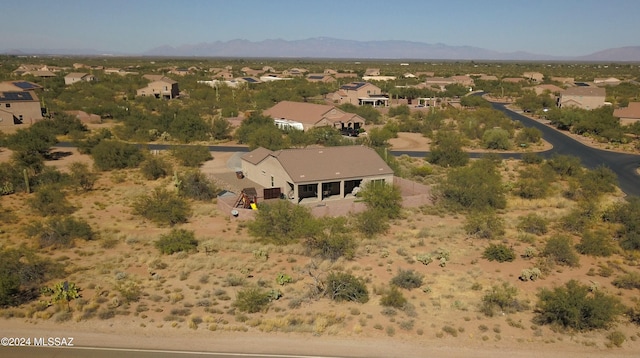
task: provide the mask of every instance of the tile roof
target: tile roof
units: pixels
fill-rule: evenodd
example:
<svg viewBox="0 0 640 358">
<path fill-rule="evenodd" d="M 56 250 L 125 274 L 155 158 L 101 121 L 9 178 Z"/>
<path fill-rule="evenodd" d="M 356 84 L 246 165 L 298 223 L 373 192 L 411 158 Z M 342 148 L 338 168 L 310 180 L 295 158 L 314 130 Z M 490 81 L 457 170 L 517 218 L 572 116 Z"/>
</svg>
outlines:
<svg viewBox="0 0 640 358">
<path fill-rule="evenodd" d="M 614 109 L 613 116 L 619 118 L 636 119 L 640 119 L 640 102 L 629 102 L 628 107 Z"/>
<path fill-rule="evenodd" d="M 289 175 L 293 181 L 297 183 L 321 181 L 327 181 L 385 175 L 393 175 L 393 171 L 379 155 L 371 148 L 364 146 L 340 146 L 336 147 L 309 148 L 299 149 L 288 149 L 267 153 L 265 148 L 259 148 L 245 155 L 241 158 L 255 165 L 270 155 L 275 158 Z"/>
<path fill-rule="evenodd" d="M 604 88 L 597 87 L 591 86 L 578 86 L 576 87 L 572 87 L 567 89 L 562 92 L 562 96 L 563 95 L 586 96 L 605 97 L 606 91 Z"/>
</svg>

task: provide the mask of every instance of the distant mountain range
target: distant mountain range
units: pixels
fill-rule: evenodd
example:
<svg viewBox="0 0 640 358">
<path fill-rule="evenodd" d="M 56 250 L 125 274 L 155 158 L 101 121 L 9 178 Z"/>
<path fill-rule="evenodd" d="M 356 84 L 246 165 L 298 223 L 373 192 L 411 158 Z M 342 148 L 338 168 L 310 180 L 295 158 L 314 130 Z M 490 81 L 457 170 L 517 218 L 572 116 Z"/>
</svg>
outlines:
<svg viewBox="0 0 640 358">
<path fill-rule="evenodd" d="M 351 59 L 462 60 L 487 60 L 552 61 L 621 62 L 640 62 L 640 46 L 636 46 L 607 49 L 583 56 L 563 57 L 525 52 L 500 52 L 472 46 L 451 46 L 439 43 L 431 44 L 420 42 L 392 40 L 388 41 L 356 41 L 322 37 L 290 41 L 278 39 L 253 42 L 246 40 L 217 41 L 210 43 L 187 44 L 176 47 L 168 46 L 157 47 L 142 53 L 112 53 L 91 49 L 28 49 L 6 50 L 4 54 L 25 55 L 37 54 L 44 55 L 81 55 L 102 56 L 106 55 L 121 56 L 184 57 L 279 58 L 316 58 Z"/>
</svg>

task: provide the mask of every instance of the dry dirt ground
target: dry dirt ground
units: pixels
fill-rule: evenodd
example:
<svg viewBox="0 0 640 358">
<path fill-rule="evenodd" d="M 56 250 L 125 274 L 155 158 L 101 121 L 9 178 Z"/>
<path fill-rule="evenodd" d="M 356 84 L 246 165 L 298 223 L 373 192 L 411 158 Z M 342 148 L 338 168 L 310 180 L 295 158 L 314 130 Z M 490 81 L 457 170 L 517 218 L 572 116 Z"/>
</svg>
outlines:
<svg viewBox="0 0 640 358">
<path fill-rule="evenodd" d="M 587 272 L 605 266 L 622 265 L 621 258 L 595 259 L 582 256 L 579 268 L 556 268 L 544 279 L 534 282 L 522 282 L 517 279 L 521 270 L 534 264 L 519 257 L 513 262 L 500 264 L 481 259 L 481 253 L 488 243 L 467 237 L 462 228 L 464 217 L 435 212 L 407 211 L 386 236 L 361 240 L 355 260 L 324 261 L 308 256 L 299 245 L 280 247 L 256 242 L 248 236 L 242 224 L 219 212 L 215 203 L 194 203 L 191 221 L 181 227 L 194 231 L 200 242 L 198 253 L 161 255 L 152 243 L 169 230 L 132 215 L 130 205 L 135 198 L 159 186 L 172 188 L 172 178 L 155 181 L 144 180 L 136 169 L 102 174 L 94 190 L 87 193 L 69 193 L 69 199 L 79 209 L 72 215 L 87 220 L 100 234 L 100 239 L 89 242 L 77 242 L 75 248 L 43 251 L 43 255 L 64 264 L 69 274 L 68 279 L 82 288 L 82 298 L 71 302 L 72 313 L 66 313 L 66 307 L 40 305 L 36 302 L 18 308 L 1 310 L 0 331 L 2 336 L 72 336 L 78 346 L 114 346 L 180 350 L 229 351 L 368 357 L 488 357 L 508 355 L 516 357 L 565 357 L 636 356 L 640 350 L 640 328 L 622 323 L 616 327 L 628 338 L 621 348 L 607 348 L 606 332 L 572 333 L 556 331 L 534 324 L 532 311 L 487 317 L 477 311 L 482 295 L 493 285 L 505 281 L 519 288 L 519 298 L 534 303 L 537 289 L 561 284 L 574 277 L 584 283 L 595 281 L 606 291 L 618 294 L 628 303 L 629 291 L 620 291 L 611 285 L 612 277 L 588 276 Z M 321 276 L 334 269 L 344 270 L 366 279 L 371 299 L 365 304 L 335 303 L 325 298 L 308 298 L 307 294 L 314 281 L 310 274 Z M 561 216 L 573 206 L 572 202 L 562 198 L 528 201 L 510 198 L 509 208 L 503 215 L 507 228 L 507 239 L 520 256 L 528 246 L 540 248 L 545 239 L 537 236 L 525 243 L 517 239 L 516 218 L 532 211 L 549 218 Z M 400 269 L 412 269 L 424 274 L 423 288 L 404 292 L 414 309 L 406 312 L 386 310 L 380 304 L 380 294 Z M 26 193 L 0 197 L 2 207 L 13 211 L 19 219 L 16 223 L 1 226 L 0 241 L 4 245 L 32 244 L 21 229 L 33 218 L 26 202 Z M 236 313 L 232 305 L 239 290 L 253 285 L 280 289 L 284 297 L 273 302 L 267 311 L 251 314 Z M 435 262 L 425 266 L 415 261 L 415 255 L 432 252 L 441 248 L 450 252 L 451 260 L 442 268 Z M 209 172 L 226 171 L 232 153 L 213 153 L 214 158 L 202 168 Z M 76 160 L 91 163 L 91 159 L 72 149 L 60 149 L 71 153 L 57 161 L 47 163 L 63 169 Z M 393 145 L 420 150 L 428 144 L 418 136 L 402 135 Z M 122 295 L 129 287 L 140 291 L 139 297 L 129 303 Z M 279 272 L 293 277 L 292 283 L 279 286 L 274 281 Z M 517 162 L 507 164 L 506 173 L 513 172 Z M 0 152 L 0 161 L 8 160 L 10 152 Z"/>
</svg>

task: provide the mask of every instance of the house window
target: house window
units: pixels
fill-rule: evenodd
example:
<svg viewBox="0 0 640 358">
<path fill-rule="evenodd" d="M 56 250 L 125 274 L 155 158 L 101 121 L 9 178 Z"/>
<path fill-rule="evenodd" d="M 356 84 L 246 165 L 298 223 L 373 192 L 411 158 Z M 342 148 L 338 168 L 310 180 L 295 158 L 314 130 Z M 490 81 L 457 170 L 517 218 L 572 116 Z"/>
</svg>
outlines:
<svg viewBox="0 0 640 358">
<path fill-rule="evenodd" d="M 274 187 L 274 176 L 271 176 L 271 187 Z"/>
<path fill-rule="evenodd" d="M 5 106 L 6 108 L 10 108 L 11 107 L 10 103 L 6 103 Z"/>
<path fill-rule="evenodd" d="M 371 181 L 371 185 L 375 187 L 383 186 L 385 184 L 385 180 L 383 179 L 376 179 L 378 180 L 373 180 Z"/>
</svg>

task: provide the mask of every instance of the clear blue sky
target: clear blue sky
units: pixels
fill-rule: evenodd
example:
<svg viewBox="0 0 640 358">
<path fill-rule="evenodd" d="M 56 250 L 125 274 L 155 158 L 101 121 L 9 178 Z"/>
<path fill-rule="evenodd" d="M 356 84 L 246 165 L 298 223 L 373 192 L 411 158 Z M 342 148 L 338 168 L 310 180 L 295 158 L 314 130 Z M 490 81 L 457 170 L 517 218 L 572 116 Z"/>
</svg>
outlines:
<svg viewBox="0 0 640 358">
<path fill-rule="evenodd" d="M 37 49 L 90 48 L 106 52 L 140 53 L 162 45 L 175 46 L 238 39 L 257 41 L 268 39 L 298 40 L 314 37 L 329 37 L 351 40 L 403 40 L 457 46 L 474 46 L 502 52 L 525 51 L 538 54 L 564 56 L 584 55 L 608 48 L 640 45 L 640 0 L 401 0 L 323 0 L 317 1 L 297 0 L 29 0 L 25 1 L 3 1 L 0 12 L 0 52 L 15 48 Z"/>
</svg>

